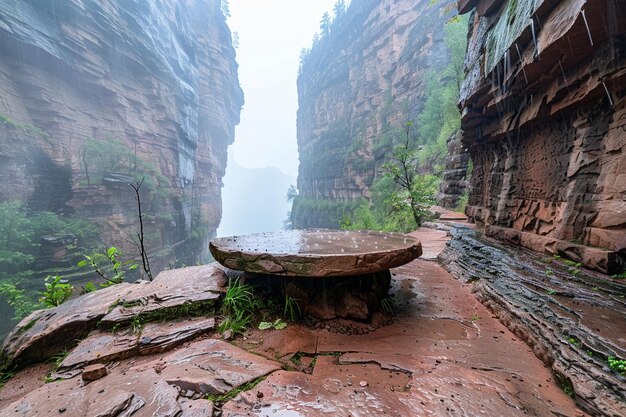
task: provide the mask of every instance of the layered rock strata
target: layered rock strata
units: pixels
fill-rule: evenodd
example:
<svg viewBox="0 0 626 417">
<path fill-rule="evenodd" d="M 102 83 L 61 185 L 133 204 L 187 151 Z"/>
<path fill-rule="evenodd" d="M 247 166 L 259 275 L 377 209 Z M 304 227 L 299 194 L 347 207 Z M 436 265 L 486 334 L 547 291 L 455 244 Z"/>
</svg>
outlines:
<svg viewBox="0 0 626 417">
<path fill-rule="evenodd" d="M 465 79 L 461 93 L 463 144 L 469 148 L 474 167 L 467 215 L 484 229 L 487 235 L 538 251 L 565 256 L 600 271 L 614 273 L 623 269 L 626 252 L 626 89 L 626 10 L 615 0 L 572 0 L 557 2 L 544 0 L 495 2 L 464 0 L 459 3 L 460 10 L 465 13 L 475 6 L 477 11 L 471 15 Z"/>
<path fill-rule="evenodd" d="M 439 257 L 441 264 L 456 278 L 468 284 L 477 299 L 484 305 L 517 336 L 526 342 L 537 356 L 554 371 L 564 390 L 574 397 L 579 406 L 594 416 L 621 416 L 626 414 L 626 378 L 617 371 L 610 369 L 608 358 L 626 358 L 626 342 L 622 336 L 626 323 L 626 304 L 622 296 L 626 291 L 626 285 L 618 279 L 608 280 L 604 274 L 580 269 L 580 264 L 574 264 L 555 257 L 546 258 L 529 251 L 505 246 L 479 238 L 473 229 L 456 226 L 450 230 L 453 238 Z"/>
<path fill-rule="evenodd" d="M 470 159 L 469 154 L 462 144 L 462 131 L 457 131 L 447 140 L 447 156 L 445 162 L 445 167 L 442 180 L 439 187 L 439 192 L 437 196 L 437 202 L 439 206 L 446 208 L 455 209 L 460 205 L 468 190 L 469 183 L 467 179 L 468 177 L 468 167 Z"/>
<path fill-rule="evenodd" d="M 232 142 L 242 102 L 230 32 L 217 0 L 84 1 L 66 0 L 51 2 L 18 0 L 0 3 L 0 111 L 4 123 L 0 123 L 0 179 L 12 179 L 0 183 L 0 200 L 21 199 L 34 209 L 76 214 L 93 220 L 103 227 L 102 243 L 116 245 L 129 254 L 136 250 L 126 242 L 136 226 L 136 210 L 133 193 L 126 183 L 146 177 L 143 198 L 150 253 L 154 255 L 153 268 L 160 269 L 179 258 L 190 264 L 208 252 L 208 239 L 214 235 L 221 217 L 221 189 L 227 155 L 227 146 Z"/>
<path fill-rule="evenodd" d="M 298 180 L 299 195 L 293 203 L 292 222 L 295 228 L 311 228 L 316 227 L 337 228 L 342 215 L 351 211 L 361 198 L 368 198 L 377 167 L 390 149 L 389 145 L 391 130 L 413 119 L 423 106 L 425 90 L 424 76 L 429 71 L 441 70 L 448 63 L 448 55 L 445 47 L 443 26 L 449 17 L 442 4 L 434 4 L 428 0 L 403 0 L 397 1 L 366 0 L 351 2 L 345 14 L 336 19 L 330 30 L 313 48 L 303 62 L 298 80 L 299 109 L 297 119 L 297 132 L 300 161 Z"/>
</svg>

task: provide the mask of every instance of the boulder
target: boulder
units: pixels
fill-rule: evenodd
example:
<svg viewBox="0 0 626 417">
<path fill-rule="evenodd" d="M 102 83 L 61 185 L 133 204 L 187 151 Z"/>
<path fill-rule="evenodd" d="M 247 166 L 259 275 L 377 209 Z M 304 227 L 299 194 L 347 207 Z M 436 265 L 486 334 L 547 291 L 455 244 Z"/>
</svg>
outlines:
<svg viewBox="0 0 626 417">
<path fill-rule="evenodd" d="M 22 364 L 45 360 L 74 343 L 99 326 L 103 328 L 127 324 L 137 316 L 146 320 L 175 315 L 187 315 L 191 309 L 210 309 L 224 290 L 214 282 L 223 277 L 224 271 L 216 264 L 185 268 L 173 271 L 163 271 L 152 282 L 122 283 L 80 296 L 52 309 L 36 311 L 21 321 L 6 339 L 2 347 L 3 352 L 14 361 Z M 192 331 L 191 329 L 179 329 L 181 336 Z"/>
</svg>

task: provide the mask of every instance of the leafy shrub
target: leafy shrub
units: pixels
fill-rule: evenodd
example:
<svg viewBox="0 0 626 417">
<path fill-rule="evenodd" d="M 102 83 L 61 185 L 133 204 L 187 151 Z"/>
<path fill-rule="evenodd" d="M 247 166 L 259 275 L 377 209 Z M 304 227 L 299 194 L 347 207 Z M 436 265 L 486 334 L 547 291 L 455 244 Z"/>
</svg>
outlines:
<svg viewBox="0 0 626 417">
<path fill-rule="evenodd" d="M 45 307 L 55 307 L 60 305 L 71 297 L 74 289 L 73 285 L 72 285 L 65 280 L 62 280 L 60 276 L 56 275 L 57 276 L 49 276 L 45 278 L 45 290 L 39 300 Z"/>
</svg>

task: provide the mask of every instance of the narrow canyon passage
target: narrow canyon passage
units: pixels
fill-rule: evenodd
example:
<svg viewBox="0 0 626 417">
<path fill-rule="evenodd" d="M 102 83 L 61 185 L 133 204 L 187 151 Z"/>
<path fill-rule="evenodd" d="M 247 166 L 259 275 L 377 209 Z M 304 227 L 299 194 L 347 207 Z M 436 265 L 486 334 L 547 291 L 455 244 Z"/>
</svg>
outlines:
<svg viewBox="0 0 626 417">
<path fill-rule="evenodd" d="M 246 349 L 304 370 L 312 374 L 283 370 L 275 372 L 253 389 L 240 395 L 223 406 L 224 416 L 355 416 L 487 415 L 492 416 L 519 415 L 551 416 L 556 415 L 585 416 L 557 385 L 552 374 L 524 343 L 493 317 L 489 311 L 475 299 L 467 287 L 450 276 L 434 259 L 443 249 L 448 238 L 446 232 L 423 228 L 411 234 L 426 243 L 424 257 L 392 271 L 398 311 L 393 323 L 367 334 L 357 335 L 340 334 L 294 326 L 271 334 L 251 331 L 238 344 Z"/>
</svg>

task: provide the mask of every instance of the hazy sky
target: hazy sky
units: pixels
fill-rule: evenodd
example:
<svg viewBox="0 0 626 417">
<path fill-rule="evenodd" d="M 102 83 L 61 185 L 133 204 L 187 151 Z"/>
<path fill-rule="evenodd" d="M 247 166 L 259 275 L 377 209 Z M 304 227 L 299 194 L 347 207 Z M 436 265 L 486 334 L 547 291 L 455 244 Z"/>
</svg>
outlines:
<svg viewBox="0 0 626 417">
<path fill-rule="evenodd" d="M 296 135 L 297 89 L 296 84 L 300 50 L 304 47 L 309 47 L 314 33 L 318 31 L 321 17 L 325 11 L 331 11 L 336 0 L 229 0 L 231 17 L 228 21 L 231 31 L 239 33 L 239 46 L 237 56 L 240 83 L 245 95 L 245 102 L 241 115 L 241 123 L 236 129 L 235 142 L 229 153 L 240 165 L 250 168 L 273 166 L 292 176 L 297 176 L 298 159 Z"/>
</svg>

